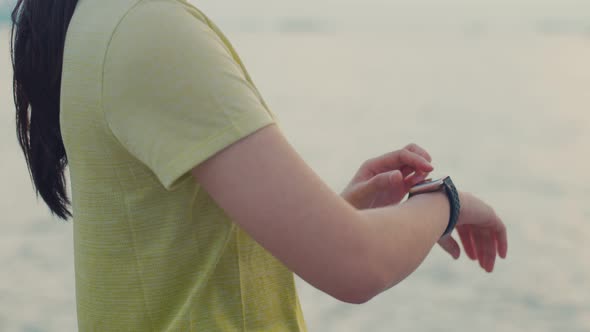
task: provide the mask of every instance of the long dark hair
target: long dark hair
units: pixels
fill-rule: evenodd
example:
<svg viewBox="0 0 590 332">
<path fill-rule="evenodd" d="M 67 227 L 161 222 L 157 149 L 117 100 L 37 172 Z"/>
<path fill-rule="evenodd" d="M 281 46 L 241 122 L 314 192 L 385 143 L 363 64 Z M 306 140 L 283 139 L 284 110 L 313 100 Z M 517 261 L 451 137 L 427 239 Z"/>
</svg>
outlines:
<svg viewBox="0 0 590 332">
<path fill-rule="evenodd" d="M 41 196 L 53 214 L 64 220 L 71 216 L 69 209 L 70 201 L 67 195 L 64 170 L 67 165 L 67 158 L 61 135 L 59 116 L 62 67 L 64 45 L 67 28 L 74 12 L 78 0 L 18 0 L 12 14 L 11 45 L 11 57 L 13 69 L 13 94 L 16 111 L 16 125 L 18 141 L 24 154 L 37 195 Z"/>
</svg>

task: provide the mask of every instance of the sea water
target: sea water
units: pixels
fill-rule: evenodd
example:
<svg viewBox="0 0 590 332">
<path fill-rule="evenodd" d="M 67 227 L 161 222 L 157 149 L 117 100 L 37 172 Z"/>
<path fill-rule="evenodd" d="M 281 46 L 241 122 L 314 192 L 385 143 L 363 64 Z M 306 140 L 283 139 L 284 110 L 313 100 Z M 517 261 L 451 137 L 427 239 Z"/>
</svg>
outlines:
<svg viewBox="0 0 590 332">
<path fill-rule="evenodd" d="M 233 42 L 270 107 L 277 115 L 287 137 L 310 165 L 336 192 L 342 189 L 363 160 L 414 142 L 426 148 L 434 158 L 435 175 L 451 174 L 459 188 L 479 195 L 495 208 L 509 228 L 509 259 L 497 262 L 495 271 L 489 275 L 464 256 L 455 262 L 437 246 L 413 275 L 386 293 L 361 306 L 342 304 L 299 280 L 298 286 L 304 314 L 311 331 L 426 331 L 481 332 L 504 331 L 575 332 L 590 331 L 590 94 L 590 9 L 587 2 L 566 1 L 474 2 L 406 1 L 305 1 L 295 2 L 254 0 L 246 2 L 197 2 L 219 24 Z M 0 331 L 72 331 L 76 329 L 71 224 L 52 220 L 44 206 L 36 201 L 14 133 L 14 112 L 11 100 L 7 28 L 0 33 L 0 168 L 2 227 L 0 239 Z"/>
</svg>

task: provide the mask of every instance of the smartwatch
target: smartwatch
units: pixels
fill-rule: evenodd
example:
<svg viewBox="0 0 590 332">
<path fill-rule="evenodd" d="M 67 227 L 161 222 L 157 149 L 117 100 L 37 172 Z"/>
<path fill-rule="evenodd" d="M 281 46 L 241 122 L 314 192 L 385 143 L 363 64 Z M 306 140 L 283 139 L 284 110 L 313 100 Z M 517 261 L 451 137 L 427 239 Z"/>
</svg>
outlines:
<svg viewBox="0 0 590 332">
<path fill-rule="evenodd" d="M 415 195 L 439 191 L 443 191 L 446 195 L 450 204 L 450 220 L 442 236 L 450 234 L 456 226 L 460 211 L 460 204 L 459 195 L 457 190 L 450 177 L 448 176 L 435 180 L 428 179 L 412 187 L 409 191 L 409 198 Z"/>
</svg>

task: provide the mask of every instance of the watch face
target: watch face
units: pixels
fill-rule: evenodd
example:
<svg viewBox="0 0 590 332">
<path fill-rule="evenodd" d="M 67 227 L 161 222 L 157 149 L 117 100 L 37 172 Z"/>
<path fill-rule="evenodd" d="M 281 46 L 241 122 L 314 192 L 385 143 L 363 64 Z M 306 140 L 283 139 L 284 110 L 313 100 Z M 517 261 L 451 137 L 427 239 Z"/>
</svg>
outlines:
<svg viewBox="0 0 590 332">
<path fill-rule="evenodd" d="M 411 194 L 416 194 L 430 192 L 439 190 L 443 184 L 445 177 L 435 180 L 427 180 L 416 185 L 409 190 L 410 195 Z"/>
</svg>

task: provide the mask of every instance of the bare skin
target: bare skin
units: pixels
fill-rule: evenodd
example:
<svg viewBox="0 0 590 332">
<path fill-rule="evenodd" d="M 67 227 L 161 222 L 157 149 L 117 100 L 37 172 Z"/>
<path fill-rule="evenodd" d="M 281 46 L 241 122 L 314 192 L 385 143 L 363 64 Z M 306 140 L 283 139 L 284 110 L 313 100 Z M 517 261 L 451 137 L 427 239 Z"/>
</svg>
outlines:
<svg viewBox="0 0 590 332">
<path fill-rule="evenodd" d="M 432 159 L 429 153 L 421 147 L 415 144 L 410 144 L 401 150 L 391 152 L 367 161 L 362 165 L 346 188 L 342 192 L 341 196 L 358 209 L 367 209 L 399 204 L 411 187 L 427 178 L 429 173 L 433 170 L 431 163 Z M 489 229 L 485 227 L 473 227 L 462 220 L 471 217 L 466 215 L 464 206 L 461 215 L 461 219 L 456 229 L 468 257 L 473 260 L 478 260 L 481 267 L 488 272 L 492 272 L 495 264 L 496 253 L 502 258 L 506 258 L 507 250 L 507 236 L 505 226 L 501 223 L 495 224 L 496 229 Z M 456 240 L 449 236 L 439 239 L 438 244 L 454 258 L 459 258 L 461 250 Z M 478 199 L 466 193 L 461 193 L 461 200 L 463 205 Z"/>
<path fill-rule="evenodd" d="M 363 303 L 401 281 L 416 269 L 437 241 L 457 258 L 458 244 L 449 237 L 440 239 L 449 219 L 449 203 L 443 192 L 418 195 L 409 200 L 399 203 L 413 183 L 420 182 L 432 169 L 427 152 L 417 146 L 413 145 L 366 162 L 341 196 L 331 190 L 309 167 L 287 141 L 275 125 L 270 125 L 233 144 L 193 169 L 194 178 L 239 226 L 295 273 L 315 287 L 340 300 L 351 303 Z M 462 233 L 461 239 L 468 256 L 478 259 L 486 270 L 492 270 L 497 252 L 504 258 L 506 254 L 506 234 L 504 225 L 490 207 L 472 195 L 461 193 L 462 207 L 458 226 Z"/>
</svg>

